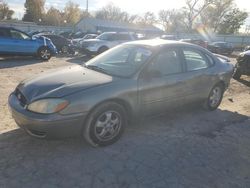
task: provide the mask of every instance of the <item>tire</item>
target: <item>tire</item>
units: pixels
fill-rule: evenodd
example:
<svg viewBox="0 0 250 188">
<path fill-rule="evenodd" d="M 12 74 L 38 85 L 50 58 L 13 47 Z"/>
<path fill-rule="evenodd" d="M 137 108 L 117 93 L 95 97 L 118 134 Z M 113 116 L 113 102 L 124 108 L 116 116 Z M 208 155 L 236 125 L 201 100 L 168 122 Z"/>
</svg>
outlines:
<svg viewBox="0 0 250 188">
<path fill-rule="evenodd" d="M 61 50 L 62 54 L 67 54 L 69 51 L 69 47 L 67 46 L 62 46 Z"/>
<path fill-rule="evenodd" d="M 237 69 L 236 69 L 233 75 L 233 77 L 235 80 L 239 80 L 241 76 L 241 72 Z"/>
<path fill-rule="evenodd" d="M 207 110 L 212 111 L 217 109 L 221 102 L 223 97 L 224 91 L 224 86 L 222 84 L 218 84 L 214 86 L 211 90 L 205 102 L 204 103 L 204 108 Z"/>
<path fill-rule="evenodd" d="M 103 47 L 100 47 L 99 51 L 98 49 L 98 54 L 100 54 L 108 50 L 109 48 L 105 46 L 101 46 Z"/>
<path fill-rule="evenodd" d="M 112 102 L 108 102 L 103 104 L 102 104 L 94 109 L 90 114 L 88 117 L 84 127 L 83 134 L 84 137 L 87 142 L 91 145 L 95 147 L 99 147 L 110 145 L 116 142 L 121 136 L 127 124 L 126 113 L 123 107 L 120 105 L 116 103 Z"/>
<path fill-rule="evenodd" d="M 47 48 L 49 47 L 42 47 L 38 50 L 38 54 L 37 52 L 39 58 L 43 60 L 48 61 L 51 57 L 52 56 L 51 51 Z"/>
</svg>

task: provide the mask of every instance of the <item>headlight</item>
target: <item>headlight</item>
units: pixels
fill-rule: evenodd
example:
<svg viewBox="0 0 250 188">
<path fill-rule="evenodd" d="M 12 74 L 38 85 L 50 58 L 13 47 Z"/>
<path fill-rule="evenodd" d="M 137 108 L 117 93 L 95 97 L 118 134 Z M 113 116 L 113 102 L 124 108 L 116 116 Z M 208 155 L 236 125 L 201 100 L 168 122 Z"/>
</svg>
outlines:
<svg viewBox="0 0 250 188">
<path fill-rule="evenodd" d="M 34 102 L 28 105 L 27 109 L 30 111 L 38 113 L 46 114 L 50 114 L 58 112 L 66 108 L 69 104 L 70 103 L 66 100 L 62 99 L 43 99 Z"/>
</svg>

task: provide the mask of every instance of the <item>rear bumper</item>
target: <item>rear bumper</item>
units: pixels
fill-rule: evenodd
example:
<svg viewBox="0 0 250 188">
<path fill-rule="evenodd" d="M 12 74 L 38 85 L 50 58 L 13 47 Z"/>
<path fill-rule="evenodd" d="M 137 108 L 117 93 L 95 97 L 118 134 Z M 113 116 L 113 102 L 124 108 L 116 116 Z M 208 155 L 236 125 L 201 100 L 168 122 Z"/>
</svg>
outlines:
<svg viewBox="0 0 250 188">
<path fill-rule="evenodd" d="M 27 110 L 21 106 L 18 100 L 14 94 L 9 95 L 9 107 L 13 117 L 16 122 L 18 126 L 25 130 L 29 135 L 39 138 L 63 138 L 67 137 L 80 136 L 82 132 L 82 129 L 86 114 L 79 113 L 79 114 L 64 115 L 58 114 L 53 114 L 47 115 L 34 113 Z"/>
</svg>

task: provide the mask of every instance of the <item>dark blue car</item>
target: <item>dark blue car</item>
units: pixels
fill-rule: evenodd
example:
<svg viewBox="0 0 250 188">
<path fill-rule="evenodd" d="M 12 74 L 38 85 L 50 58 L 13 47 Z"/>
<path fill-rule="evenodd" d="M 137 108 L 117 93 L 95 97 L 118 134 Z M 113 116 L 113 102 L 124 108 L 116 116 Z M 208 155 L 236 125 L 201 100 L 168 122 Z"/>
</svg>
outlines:
<svg viewBox="0 0 250 188">
<path fill-rule="evenodd" d="M 56 54 L 57 50 L 53 43 L 52 44 L 51 40 L 45 37 L 32 37 L 27 34 L 26 33 L 16 29 L 8 27 L 0 27 L 0 55 L 21 55 L 32 56 L 36 56 L 42 59 L 43 60 L 48 60 L 52 57 L 51 56 Z"/>
</svg>

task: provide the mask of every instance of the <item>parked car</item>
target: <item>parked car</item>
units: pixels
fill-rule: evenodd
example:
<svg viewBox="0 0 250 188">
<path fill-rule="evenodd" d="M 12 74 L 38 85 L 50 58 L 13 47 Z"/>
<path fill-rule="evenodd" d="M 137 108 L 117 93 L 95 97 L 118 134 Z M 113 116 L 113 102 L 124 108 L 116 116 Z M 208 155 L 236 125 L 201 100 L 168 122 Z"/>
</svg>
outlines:
<svg viewBox="0 0 250 188">
<path fill-rule="evenodd" d="M 214 110 L 220 105 L 224 92 L 228 87 L 233 71 L 233 66 L 229 63 L 220 61 L 219 59 L 208 51 L 200 47 L 190 44 L 178 42 L 171 42 L 163 40 L 145 40 L 141 41 L 136 41 L 120 45 L 94 58 L 83 65 L 77 65 L 59 69 L 50 73 L 46 73 L 34 78 L 23 81 L 17 86 L 14 92 L 9 95 L 9 104 L 13 117 L 19 126 L 23 128 L 28 134 L 40 138 L 74 136 L 84 136 L 87 141 L 94 146 L 103 146 L 111 144 L 118 140 L 127 124 L 129 120 L 135 117 L 159 113 L 169 108 L 186 105 L 196 102 L 201 102 L 206 109 L 210 110 Z"/>
<path fill-rule="evenodd" d="M 109 49 L 122 43 L 134 40 L 136 40 L 136 35 L 132 33 L 122 32 L 121 33 L 117 32 L 105 32 L 102 34 L 95 38 L 97 39 L 92 39 L 84 40 L 82 43 L 82 51 L 88 55 L 95 55 L 100 54 Z"/>
<path fill-rule="evenodd" d="M 181 39 L 180 41 L 189 43 L 198 45 L 204 48 L 207 48 L 208 46 L 208 42 L 200 39 Z"/>
<path fill-rule="evenodd" d="M 8 27 L 0 27 L 0 55 L 18 55 L 33 56 L 37 56 L 44 60 L 48 60 L 52 57 L 51 56 L 56 54 L 57 53 L 57 49 L 56 48 L 53 44 L 50 39 L 43 37 L 31 37 L 27 34 L 26 33 L 16 29 Z"/>
<path fill-rule="evenodd" d="M 244 51 L 249 51 L 250 50 L 250 46 L 246 46 L 244 49 Z"/>
<path fill-rule="evenodd" d="M 235 66 L 235 71 L 233 77 L 236 79 L 241 79 L 239 78 L 243 75 L 247 75 L 250 76 L 250 51 L 246 51 L 242 53 L 237 57 L 237 62 Z"/>
<path fill-rule="evenodd" d="M 81 38 L 73 39 L 72 41 L 74 45 L 80 47 L 82 42 L 85 40 L 90 39 L 94 39 L 99 35 L 95 34 L 86 34 L 85 36 Z"/>
<path fill-rule="evenodd" d="M 64 37 L 59 35 L 51 34 L 42 34 L 40 35 L 50 39 L 56 47 L 59 52 L 63 53 L 67 53 L 74 54 L 75 52 L 74 48 L 71 42 L 71 40 L 67 39 Z"/>
<path fill-rule="evenodd" d="M 85 32 L 77 31 L 79 32 L 74 32 L 70 34 L 70 38 L 73 39 L 81 38 L 85 36 L 86 34 L 86 32 Z"/>
<path fill-rule="evenodd" d="M 71 39 L 70 35 L 73 33 L 70 31 L 63 31 L 59 33 L 59 35 L 64 37 L 68 39 Z"/>
<path fill-rule="evenodd" d="M 177 40 L 177 37 L 174 35 L 163 35 L 159 38 L 166 40 Z"/>
<path fill-rule="evenodd" d="M 225 54 L 229 55 L 233 53 L 234 49 L 232 44 L 227 42 L 214 42 L 208 45 L 208 50 L 209 50 L 213 53 L 221 54 Z"/>
</svg>

